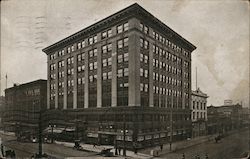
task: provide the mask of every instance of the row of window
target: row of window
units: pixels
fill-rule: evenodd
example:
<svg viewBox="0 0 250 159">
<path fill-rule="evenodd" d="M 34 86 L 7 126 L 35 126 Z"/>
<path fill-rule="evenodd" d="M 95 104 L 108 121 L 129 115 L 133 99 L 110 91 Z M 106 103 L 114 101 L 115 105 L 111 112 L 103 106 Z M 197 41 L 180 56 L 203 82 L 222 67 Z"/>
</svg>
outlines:
<svg viewBox="0 0 250 159">
<path fill-rule="evenodd" d="M 176 65 L 181 65 L 182 61 L 182 60 L 181 58 L 176 56 L 176 55 L 169 53 L 171 52 L 166 51 L 163 49 L 153 44 L 153 54 L 154 52 L 157 56 L 159 53 L 159 56 L 165 58 L 169 60 L 172 60 L 172 62 L 176 62 L 178 64 Z"/>
<path fill-rule="evenodd" d="M 157 73 L 153 72 L 153 80 L 159 81 L 162 82 L 166 82 L 166 83 L 175 85 L 180 86 L 182 85 L 182 81 L 180 80 L 176 80 L 178 79 L 173 78 L 163 75 L 160 74 L 160 75 Z"/>
<path fill-rule="evenodd" d="M 121 33 L 128 30 L 129 28 L 128 22 L 125 23 L 118 26 L 117 27 L 117 33 Z M 101 33 L 101 38 L 104 39 L 112 36 L 112 30 L 110 29 L 107 30 Z M 97 35 L 94 35 L 88 38 L 88 44 L 91 45 L 97 42 Z M 85 40 L 82 41 L 77 43 L 77 49 L 80 49 L 85 47 L 86 45 Z M 71 53 L 71 52 L 75 51 L 75 49 L 74 45 L 69 46 L 71 47 L 67 47 L 67 53 Z M 62 56 L 66 54 L 65 53 L 64 50 L 60 50 L 59 52 L 58 50 L 58 56 Z M 56 53 L 50 55 L 50 59 L 52 60 L 56 58 Z"/>
<path fill-rule="evenodd" d="M 206 118 L 206 113 L 204 112 L 193 112 L 192 115 L 193 113 L 192 117 L 193 115 L 193 119 L 198 119 L 203 118 L 201 119 Z"/>
<path fill-rule="evenodd" d="M 182 52 L 184 56 L 188 57 L 189 55 L 189 53 L 184 49 L 180 47 L 173 43 L 165 37 L 162 35 L 153 30 L 152 34 L 153 38 L 159 41 L 165 45 L 169 47 L 178 52 Z M 139 29 L 146 34 L 149 34 L 149 27 L 142 23 L 140 23 L 140 25 Z M 141 43 L 142 45 L 142 42 Z"/>
<path fill-rule="evenodd" d="M 153 32 L 153 38 L 159 41 L 165 45 L 169 47 L 178 52 L 181 52 L 183 50 L 185 50 L 175 44 L 173 43 L 169 40 L 160 34 L 154 31 Z"/>
<path fill-rule="evenodd" d="M 201 102 L 196 101 L 198 102 L 193 101 L 193 110 L 197 110 L 195 109 L 200 110 L 206 110 L 206 103 L 204 102 L 205 103 Z"/>
<path fill-rule="evenodd" d="M 166 88 L 159 87 L 157 86 L 153 86 L 154 93 L 157 94 L 161 94 L 170 96 L 171 95 L 175 96 L 180 97 L 182 96 L 182 92 L 180 91 L 173 90 Z"/>
</svg>

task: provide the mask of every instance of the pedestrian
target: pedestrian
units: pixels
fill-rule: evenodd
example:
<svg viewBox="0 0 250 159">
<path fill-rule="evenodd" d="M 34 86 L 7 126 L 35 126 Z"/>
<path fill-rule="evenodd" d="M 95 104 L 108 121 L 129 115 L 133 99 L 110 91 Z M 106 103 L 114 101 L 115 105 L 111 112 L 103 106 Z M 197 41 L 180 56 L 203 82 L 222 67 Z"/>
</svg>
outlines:
<svg viewBox="0 0 250 159">
<path fill-rule="evenodd" d="M 94 148 L 96 148 L 96 144 L 94 142 L 93 147 Z"/>
<path fill-rule="evenodd" d="M 134 147 L 134 153 L 137 154 L 137 147 Z"/>
<path fill-rule="evenodd" d="M 121 153 L 121 149 L 122 148 L 118 147 L 118 152 L 119 156 Z"/>
<path fill-rule="evenodd" d="M 183 152 L 182 157 L 182 159 L 185 159 L 185 154 Z"/>
<path fill-rule="evenodd" d="M 160 146 L 161 152 L 163 149 L 163 144 L 161 144 Z"/>
<path fill-rule="evenodd" d="M 208 154 L 206 152 L 205 159 L 209 159 L 208 156 Z"/>
</svg>

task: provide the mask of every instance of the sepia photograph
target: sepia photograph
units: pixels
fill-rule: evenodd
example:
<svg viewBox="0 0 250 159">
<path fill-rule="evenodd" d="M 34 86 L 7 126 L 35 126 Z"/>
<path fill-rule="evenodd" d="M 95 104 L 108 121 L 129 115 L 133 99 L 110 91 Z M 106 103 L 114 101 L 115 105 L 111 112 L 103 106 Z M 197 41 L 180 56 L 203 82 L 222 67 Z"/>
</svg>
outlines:
<svg viewBox="0 0 250 159">
<path fill-rule="evenodd" d="M 249 83 L 250 71 L 249 67 L 250 35 L 250 0 L 245 0 L 0 0 L 0 159 L 27 159 L 31 158 L 36 159 L 147 159 L 250 159 L 250 109 L 249 100 L 250 96 Z"/>
</svg>

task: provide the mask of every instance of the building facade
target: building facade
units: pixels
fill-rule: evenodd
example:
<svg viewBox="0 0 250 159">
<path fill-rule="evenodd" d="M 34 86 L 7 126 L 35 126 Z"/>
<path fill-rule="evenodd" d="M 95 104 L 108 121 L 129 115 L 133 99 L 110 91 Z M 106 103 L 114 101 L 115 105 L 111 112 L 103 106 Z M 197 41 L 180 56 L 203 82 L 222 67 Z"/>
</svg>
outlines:
<svg viewBox="0 0 250 159">
<path fill-rule="evenodd" d="M 2 122 L 3 115 L 5 108 L 5 96 L 0 96 L 0 128 L 2 128 L 3 127 Z"/>
<path fill-rule="evenodd" d="M 47 110 L 46 109 L 47 93 L 47 80 L 37 80 L 31 82 L 19 85 L 15 84 L 12 88 L 7 88 L 5 91 L 6 106 L 3 115 L 3 121 L 4 129 L 7 131 L 11 131 L 16 132 L 17 136 L 24 132 L 29 132 L 33 135 L 37 134 L 38 124 L 39 114 L 40 110 L 43 111 Z"/>
<path fill-rule="evenodd" d="M 209 135 L 210 134 L 221 133 L 225 133 L 228 131 L 236 129 L 239 129 L 244 125 L 244 121 L 242 111 L 242 105 L 238 104 L 234 104 L 232 105 L 213 106 L 209 106 L 207 110 L 208 114 L 208 121 L 207 126 Z"/>
<path fill-rule="evenodd" d="M 192 124 L 192 137 L 203 136 L 201 135 L 206 135 L 206 130 L 207 112 L 207 98 L 208 98 L 207 94 L 203 93 L 199 88 L 197 90 L 193 91 L 191 96 L 192 100 L 191 110 L 192 110 L 191 114 Z"/>
<path fill-rule="evenodd" d="M 112 143 L 114 142 L 121 143 L 123 139 L 123 131 L 125 126 L 126 132 L 126 145 L 135 142 L 150 145 L 169 140 L 170 134 L 175 139 L 185 138 L 190 133 L 191 113 L 190 115 L 191 95 L 191 53 L 196 47 L 182 37 L 137 4 L 134 4 L 78 32 L 42 50 L 47 54 L 48 60 L 48 81 L 47 90 L 48 94 L 47 103 L 47 108 L 53 112 L 64 113 L 68 123 L 75 123 L 72 121 L 79 121 L 78 127 L 86 127 L 85 134 L 89 141 L 107 142 Z M 61 119 L 65 124 L 65 119 Z"/>
</svg>

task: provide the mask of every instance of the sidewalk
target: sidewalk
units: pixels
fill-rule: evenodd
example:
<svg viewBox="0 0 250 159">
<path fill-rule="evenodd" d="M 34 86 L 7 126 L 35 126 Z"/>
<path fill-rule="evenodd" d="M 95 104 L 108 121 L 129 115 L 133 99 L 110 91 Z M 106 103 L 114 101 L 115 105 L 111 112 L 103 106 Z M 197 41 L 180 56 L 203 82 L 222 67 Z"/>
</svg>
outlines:
<svg viewBox="0 0 250 159">
<path fill-rule="evenodd" d="M 170 147 L 169 143 L 163 145 L 163 148 L 161 152 L 160 147 L 160 146 L 148 148 L 141 150 L 138 151 L 141 153 L 150 155 L 151 151 L 151 150 L 155 150 L 159 152 L 157 153 L 160 155 L 165 154 L 182 149 L 196 145 L 209 141 L 213 140 L 214 136 L 212 135 L 208 135 L 210 136 L 203 136 L 199 137 L 189 140 L 185 140 L 172 143 L 172 147 L 171 145 L 172 151 L 170 151 Z"/>
<path fill-rule="evenodd" d="M 103 149 L 107 149 L 111 148 L 112 150 L 110 151 L 114 153 L 112 154 L 115 154 L 115 151 L 114 146 L 105 146 L 107 145 L 96 146 L 94 147 L 93 145 L 89 144 L 84 144 L 82 143 L 80 144 L 83 149 L 87 151 L 95 152 L 100 153 Z M 135 154 L 135 153 L 129 150 L 126 150 L 126 157 L 122 156 L 122 154 L 119 156 L 114 157 L 117 158 L 127 158 L 144 159 L 148 159 L 152 158 L 152 156 L 147 154 L 139 153 Z M 67 147 L 72 147 L 72 148 L 74 147 L 74 143 L 67 142 L 63 142 L 55 141 L 56 145 L 57 144 L 63 145 Z M 121 153 L 123 152 L 121 149 Z M 107 158 L 106 156 L 105 158 Z M 113 156 L 112 158 L 114 158 Z"/>
</svg>

